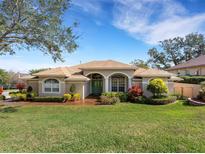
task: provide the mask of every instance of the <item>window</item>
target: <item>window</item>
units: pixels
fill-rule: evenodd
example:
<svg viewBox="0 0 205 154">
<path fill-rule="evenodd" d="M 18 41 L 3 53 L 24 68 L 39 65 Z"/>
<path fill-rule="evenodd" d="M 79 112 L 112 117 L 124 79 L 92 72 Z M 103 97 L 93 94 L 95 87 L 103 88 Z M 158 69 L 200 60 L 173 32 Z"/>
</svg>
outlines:
<svg viewBox="0 0 205 154">
<path fill-rule="evenodd" d="M 111 86 L 113 92 L 125 92 L 126 90 L 126 78 L 121 76 L 113 76 L 111 79 L 112 83 L 111 81 L 112 88 Z"/>
<path fill-rule="evenodd" d="M 190 71 L 189 70 L 185 70 L 185 75 L 190 75 Z"/>
<path fill-rule="evenodd" d="M 44 92 L 51 93 L 58 93 L 60 89 L 59 86 L 59 81 L 55 79 L 47 79 L 46 81 L 45 79 L 44 86 Z"/>
</svg>

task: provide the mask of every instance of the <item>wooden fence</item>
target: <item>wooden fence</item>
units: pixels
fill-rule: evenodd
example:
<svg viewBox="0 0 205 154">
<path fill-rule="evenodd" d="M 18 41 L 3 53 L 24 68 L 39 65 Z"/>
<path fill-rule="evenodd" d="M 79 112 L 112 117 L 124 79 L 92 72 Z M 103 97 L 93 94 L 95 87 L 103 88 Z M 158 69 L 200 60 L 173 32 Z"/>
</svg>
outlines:
<svg viewBox="0 0 205 154">
<path fill-rule="evenodd" d="M 199 93 L 199 91 L 201 87 L 200 85 L 194 84 L 178 83 L 174 83 L 174 88 L 173 92 L 179 94 L 183 95 L 181 96 L 191 97 L 189 98 L 197 97 L 197 96 Z"/>
</svg>

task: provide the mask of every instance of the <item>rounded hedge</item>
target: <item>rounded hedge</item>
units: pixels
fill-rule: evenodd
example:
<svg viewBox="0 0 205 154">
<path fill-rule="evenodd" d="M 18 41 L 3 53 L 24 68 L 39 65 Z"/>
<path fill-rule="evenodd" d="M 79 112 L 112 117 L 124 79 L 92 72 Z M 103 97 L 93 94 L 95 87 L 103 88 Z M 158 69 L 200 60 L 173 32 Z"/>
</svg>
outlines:
<svg viewBox="0 0 205 154">
<path fill-rule="evenodd" d="M 175 96 L 166 96 L 168 97 L 156 98 L 150 98 L 146 100 L 147 105 L 148 104 L 157 105 L 163 105 L 173 103 L 177 100 L 177 97 Z"/>
</svg>

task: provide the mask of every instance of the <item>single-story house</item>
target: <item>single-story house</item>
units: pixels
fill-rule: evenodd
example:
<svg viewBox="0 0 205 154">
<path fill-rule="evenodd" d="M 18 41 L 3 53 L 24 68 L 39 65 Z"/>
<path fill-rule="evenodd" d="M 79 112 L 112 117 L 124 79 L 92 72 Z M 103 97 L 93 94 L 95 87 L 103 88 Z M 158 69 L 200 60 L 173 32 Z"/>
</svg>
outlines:
<svg viewBox="0 0 205 154">
<path fill-rule="evenodd" d="M 202 55 L 198 57 L 190 60 L 186 62 L 180 64 L 167 69 L 167 71 L 171 72 L 172 73 L 179 75 L 177 76 L 193 75 L 205 75 L 205 55 Z"/>
<path fill-rule="evenodd" d="M 37 92 L 39 96 L 61 96 L 65 93 L 69 93 L 69 90 L 72 84 L 74 84 L 76 88 L 76 93 L 80 93 L 82 99 L 92 94 L 95 95 L 99 95 L 103 92 L 125 92 L 133 85 L 137 84 L 141 86 L 143 91 L 144 91 L 144 95 L 148 96 L 151 94 L 145 89 L 150 80 L 154 78 L 161 78 L 165 81 L 169 88 L 169 91 L 172 92 L 173 90 L 173 80 L 177 80 L 177 78 L 173 76 L 173 74 L 167 72 L 167 71 L 151 69 L 146 69 L 138 68 L 134 66 L 111 60 L 106 60 L 104 61 L 94 61 L 69 67 L 62 67 L 54 68 L 39 72 L 32 75 L 23 77 L 27 84 L 27 86 L 31 86 L 35 92 Z"/>
</svg>

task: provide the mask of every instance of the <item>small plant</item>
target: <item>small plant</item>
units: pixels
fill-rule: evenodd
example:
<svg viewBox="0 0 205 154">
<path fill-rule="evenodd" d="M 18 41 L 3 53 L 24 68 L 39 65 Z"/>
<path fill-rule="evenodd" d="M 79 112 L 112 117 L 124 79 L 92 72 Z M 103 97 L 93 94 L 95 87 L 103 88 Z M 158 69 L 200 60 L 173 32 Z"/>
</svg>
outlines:
<svg viewBox="0 0 205 154">
<path fill-rule="evenodd" d="M 72 84 L 70 88 L 70 93 L 73 94 L 75 93 L 76 89 L 75 84 Z"/>
<path fill-rule="evenodd" d="M 0 95 L 0 100 L 5 100 L 6 99 L 4 95 Z"/>
<path fill-rule="evenodd" d="M 120 102 L 126 102 L 128 98 L 128 93 L 122 92 L 104 92 L 106 93 L 102 93 L 102 96 L 114 97 L 118 97 L 120 100 Z"/>
<path fill-rule="evenodd" d="M 201 82 L 201 88 L 199 92 L 199 95 L 196 97 L 199 99 L 205 101 L 205 82 Z"/>
<path fill-rule="evenodd" d="M 16 84 L 16 88 L 21 92 L 24 88 L 25 90 L 25 84 L 20 82 Z"/>
<path fill-rule="evenodd" d="M 66 101 L 70 101 L 72 98 L 71 94 L 64 94 L 64 100 Z"/>
<path fill-rule="evenodd" d="M 165 83 L 162 79 L 158 78 L 151 80 L 148 85 L 147 88 L 147 90 L 151 92 L 152 93 L 154 98 L 159 98 L 163 97 L 163 95 L 168 93 L 168 89 Z"/>
<path fill-rule="evenodd" d="M 102 105 L 113 105 L 120 102 L 120 99 L 117 97 L 101 96 L 100 97 L 101 101 L 97 104 Z"/>
<path fill-rule="evenodd" d="M 72 99 L 75 101 L 80 100 L 80 96 L 81 97 L 79 93 L 77 93 L 73 95 Z"/>
<path fill-rule="evenodd" d="M 128 89 L 128 98 L 131 102 L 135 102 L 139 101 L 139 97 L 143 95 L 143 92 L 140 86 L 138 85 L 134 85 L 136 86 L 132 86 L 132 88 Z"/>
<path fill-rule="evenodd" d="M 28 86 L 27 91 L 27 93 L 31 93 L 33 90 L 34 89 L 30 86 Z"/>
<path fill-rule="evenodd" d="M 1 86 L 0 89 L 0 96 L 3 92 L 3 86 Z"/>
</svg>

